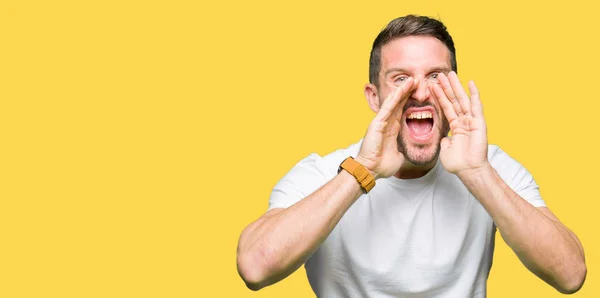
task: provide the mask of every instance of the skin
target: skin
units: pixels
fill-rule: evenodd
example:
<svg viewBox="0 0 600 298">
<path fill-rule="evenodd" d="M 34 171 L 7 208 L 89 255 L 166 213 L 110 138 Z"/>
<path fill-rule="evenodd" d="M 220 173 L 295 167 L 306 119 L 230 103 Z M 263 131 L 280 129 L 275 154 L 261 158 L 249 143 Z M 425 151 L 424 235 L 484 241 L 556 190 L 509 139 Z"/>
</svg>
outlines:
<svg viewBox="0 0 600 298">
<path fill-rule="evenodd" d="M 374 139 L 365 140 L 358 156 L 366 167 L 370 169 L 377 175 L 381 172 L 380 167 L 386 167 L 384 176 L 388 176 L 390 169 L 395 177 L 403 179 L 417 178 L 426 174 L 436 163 L 440 147 L 440 141 L 448 132 L 447 123 L 438 104 L 434 100 L 428 87 L 431 84 L 437 82 L 437 76 L 441 73 L 451 71 L 449 51 L 443 44 L 433 37 L 424 37 L 410 36 L 393 41 L 383 46 L 381 52 L 381 68 L 379 76 L 379 87 L 373 84 L 366 84 L 365 89 L 365 95 L 370 107 L 375 113 L 379 113 L 385 99 L 401 86 L 410 87 L 411 93 L 396 104 L 393 117 L 389 118 L 391 122 L 387 130 L 380 132 L 385 138 L 381 141 Z M 434 135 L 430 143 L 418 145 L 409 141 L 404 108 L 408 105 L 428 105 L 433 106 L 436 112 L 434 116 Z M 370 127 L 383 123 L 376 116 Z M 379 134 L 367 132 L 366 137 L 373 138 Z M 383 150 L 378 149 L 377 144 L 382 144 Z M 386 158 L 394 159 L 389 162 Z"/>
<path fill-rule="evenodd" d="M 450 72 L 447 76 L 442 73 L 439 77 L 440 84 L 430 84 L 429 89 L 442 107 L 450 125 L 452 138 L 442 138 L 440 158 L 443 165 L 447 170 L 458 176 L 463 183 L 488 212 L 496 224 L 503 238 L 526 267 L 533 273 L 562 293 L 569 294 L 577 292 L 583 285 L 587 272 L 583 248 L 578 238 L 546 207 L 537 208 L 525 201 L 507 185 L 503 181 L 489 163 L 487 157 L 487 137 L 482 105 L 476 85 L 472 80 L 468 84 L 471 96 L 467 95 L 455 72 Z"/>
<path fill-rule="evenodd" d="M 465 92 L 456 74 L 450 70 L 449 52 L 443 43 L 432 37 L 411 36 L 394 40 L 382 47 L 382 60 L 378 86 L 371 84 L 365 85 L 365 95 L 370 107 L 376 114 L 369 126 L 356 160 L 365 166 L 376 179 L 394 176 L 405 179 L 421 177 L 431 170 L 439 157 L 445 169 L 457 176 L 488 212 L 496 224 L 503 238 L 527 268 L 562 293 L 573 293 L 582 286 L 587 272 L 583 249 L 575 234 L 562 224 L 547 207 L 536 208 L 520 197 L 505 184 L 488 162 L 486 127 L 478 91 L 473 81 L 469 82 L 470 96 Z M 273 284 L 286 277 L 300 267 L 328 236 L 346 211 L 363 193 L 354 177 L 343 171 L 324 186 L 289 208 L 272 209 L 244 229 L 238 244 L 237 258 L 238 272 L 249 288 L 255 290 Z M 434 108 L 434 123 L 431 136 L 425 141 L 412 138 L 407 127 L 405 108 L 424 105 Z M 452 138 L 447 137 L 448 129 L 452 134 Z"/>
</svg>

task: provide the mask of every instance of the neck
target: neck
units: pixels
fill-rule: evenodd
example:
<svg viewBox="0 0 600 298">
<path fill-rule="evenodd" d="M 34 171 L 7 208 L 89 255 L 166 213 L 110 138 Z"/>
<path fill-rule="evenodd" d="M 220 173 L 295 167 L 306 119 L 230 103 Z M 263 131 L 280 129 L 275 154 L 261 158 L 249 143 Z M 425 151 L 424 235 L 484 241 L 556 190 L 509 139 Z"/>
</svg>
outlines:
<svg viewBox="0 0 600 298">
<path fill-rule="evenodd" d="M 435 165 L 438 159 L 434 159 L 434 160 L 427 164 L 423 165 L 416 165 L 405 160 L 403 164 L 393 177 L 400 179 L 414 179 L 422 177 L 428 173 Z"/>
</svg>

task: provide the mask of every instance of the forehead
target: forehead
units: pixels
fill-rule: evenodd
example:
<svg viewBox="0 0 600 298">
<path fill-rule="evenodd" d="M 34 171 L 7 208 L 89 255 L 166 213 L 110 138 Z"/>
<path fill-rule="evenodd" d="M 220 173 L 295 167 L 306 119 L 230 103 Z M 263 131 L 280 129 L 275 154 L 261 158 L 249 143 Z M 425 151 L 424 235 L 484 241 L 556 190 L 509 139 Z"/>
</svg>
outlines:
<svg viewBox="0 0 600 298">
<path fill-rule="evenodd" d="M 447 47 L 440 41 L 434 37 L 428 36 L 409 36 L 393 40 L 382 47 L 381 52 L 381 73 L 385 73 L 386 70 L 393 68 L 405 69 L 413 72 L 426 71 L 431 68 L 435 68 L 444 67 L 450 70 L 450 53 Z"/>
</svg>

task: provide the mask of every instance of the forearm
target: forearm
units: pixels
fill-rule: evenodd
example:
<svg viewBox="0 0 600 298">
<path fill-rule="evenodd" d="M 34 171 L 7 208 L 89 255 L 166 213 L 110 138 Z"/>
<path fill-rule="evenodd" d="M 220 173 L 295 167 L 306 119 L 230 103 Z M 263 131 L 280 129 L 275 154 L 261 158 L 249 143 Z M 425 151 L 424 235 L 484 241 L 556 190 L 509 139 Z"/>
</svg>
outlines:
<svg viewBox="0 0 600 298">
<path fill-rule="evenodd" d="M 573 292 L 579 288 L 585 277 L 585 267 L 583 250 L 576 236 L 557 220 L 551 218 L 523 199 L 510 188 L 490 165 L 486 163 L 486 166 L 475 173 L 460 174 L 460 178 L 473 195 L 478 199 L 493 219 L 506 243 L 513 249 L 521 261 L 528 269 L 561 292 Z"/>
<path fill-rule="evenodd" d="M 274 283 L 286 277 L 301 266 L 328 236 L 348 209 L 360 196 L 363 192 L 355 178 L 346 171 L 342 171 L 329 182 L 312 194 L 295 204 L 272 215 L 263 217 L 246 228 L 241 235 L 238 247 L 238 270 L 247 284 L 251 289 L 256 290 Z"/>
</svg>

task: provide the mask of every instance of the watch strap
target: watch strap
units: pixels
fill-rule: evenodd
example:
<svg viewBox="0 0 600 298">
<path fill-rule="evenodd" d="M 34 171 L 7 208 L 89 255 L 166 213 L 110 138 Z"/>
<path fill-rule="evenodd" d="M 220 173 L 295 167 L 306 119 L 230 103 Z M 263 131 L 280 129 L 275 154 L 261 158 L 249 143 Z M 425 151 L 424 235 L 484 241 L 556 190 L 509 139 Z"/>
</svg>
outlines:
<svg viewBox="0 0 600 298">
<path fill-rule="evenodd" d="M 353 176 L 354 176 L 357 181 L 366 194 L 375 186 L 375 179 L 365 167 L 351 157 L 348 157 L 341 163 L 337 173 L 339 173 L 342 169 L 345 170 Z"/>
</svg>

